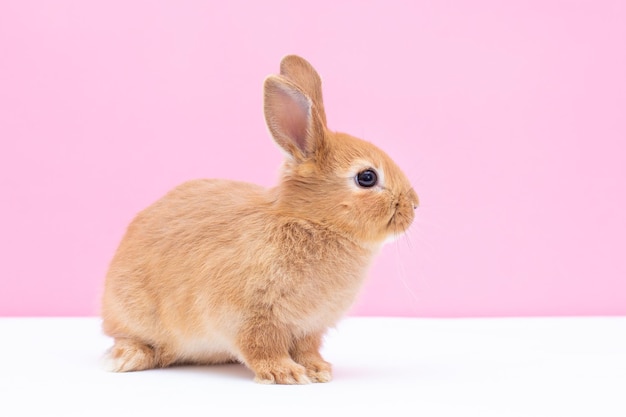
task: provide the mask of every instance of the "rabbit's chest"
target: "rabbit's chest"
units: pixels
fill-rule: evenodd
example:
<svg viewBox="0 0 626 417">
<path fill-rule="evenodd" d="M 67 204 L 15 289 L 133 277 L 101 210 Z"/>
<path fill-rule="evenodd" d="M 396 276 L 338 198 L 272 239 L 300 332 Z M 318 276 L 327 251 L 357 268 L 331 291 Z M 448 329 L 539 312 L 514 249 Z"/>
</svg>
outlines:
<svg viewBox="0 0 626 417">
<path fill-rule="evenodd" d="M 283 321 L 293 324 L 307 332 L 316 329 L 320 329 L 334 325 L 352 304 L 363 282 L 366 273 L 366 269 L 362 262 L 338 262 L 331 259 L 320 259 L 316 257 L 308 258 L 307 266 L 289 264 L 278 274 L 284 278 L 275 283 L 274 296 L 271 301 L 272 309 Z"/>
<path fill-rule="evenodd" d="M 303 221 L 285 223 L 271 235 L 275 237 L 268 239 L 258 250 L 254 266 L 251 280 L 247 281 L 247 298 L 265 312 L 269 308 L 279 321 L 308 330 L 325 328 L 335 324 L 352 304 L 364 280 L 373 252 L 355 244 L 322 227 Z"/>
</svg>

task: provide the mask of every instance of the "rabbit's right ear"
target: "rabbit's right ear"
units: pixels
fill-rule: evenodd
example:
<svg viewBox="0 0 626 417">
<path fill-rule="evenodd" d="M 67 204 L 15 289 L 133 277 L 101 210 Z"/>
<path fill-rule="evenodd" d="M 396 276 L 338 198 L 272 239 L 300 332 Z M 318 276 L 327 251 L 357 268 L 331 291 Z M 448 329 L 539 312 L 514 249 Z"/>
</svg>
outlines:
<svg viewBox="0 0 626 417">
<path fill-rule="evenodd" d="M 286 78 L 280 76 L 269 76 L 264 82 L 264 112 L 267 125 L 275 141 L 283 149 L 297 161 L 302 161 L 311 157 L 323 146 L 324 134 L 324 125 L 312 101 L 301 88 Z"/>
<path fill-rule="evenodd" d="M 281 60 L 280 67 L 280 74 L 299 86 L 312 100 L 321 120 L 324 125 L 326 125 L 326 118 L 323 104 L 322 87 L 322 83 L 321 78 L 316 70 L 308 61 L 301 57 L 296 55 L 287 55 Z"/>
</svg>

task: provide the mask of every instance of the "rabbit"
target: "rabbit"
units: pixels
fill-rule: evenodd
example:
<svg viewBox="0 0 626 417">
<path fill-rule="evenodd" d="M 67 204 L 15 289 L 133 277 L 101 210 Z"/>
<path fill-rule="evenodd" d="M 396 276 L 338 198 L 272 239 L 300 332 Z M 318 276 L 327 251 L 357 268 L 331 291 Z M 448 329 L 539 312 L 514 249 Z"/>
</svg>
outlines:
<svg viewBox="0 0 626 417">
<path fill-rule="evenodd" d="M 277 186 L 268 189 L 250 183 L 213 179 L 199 179 L 184 183 L 138 214 L 128 227 L 106 273 L 102 302 L 102 324 L 104 333 L 115 340 L 106 357 L 111 372 L 128 372 L 180 364 L 244 363 L 254 374 L 254 380 L 259 383 L 296 384 L 331 381 L 331 366 L 319 353 L 327 328 L 334 327 L 355 300 L 371 261 L 384 242 L 406 231 L 414 219 L 419 198 L 401 169 L 382 151 L 367 141 L 327 129 L 320 76 L 307 60 L 291 54 L 280 62 L 280 75 L 270 75 L 264 82 L 264 114 L 270 134 L 285 155 Z"/>
</svg>

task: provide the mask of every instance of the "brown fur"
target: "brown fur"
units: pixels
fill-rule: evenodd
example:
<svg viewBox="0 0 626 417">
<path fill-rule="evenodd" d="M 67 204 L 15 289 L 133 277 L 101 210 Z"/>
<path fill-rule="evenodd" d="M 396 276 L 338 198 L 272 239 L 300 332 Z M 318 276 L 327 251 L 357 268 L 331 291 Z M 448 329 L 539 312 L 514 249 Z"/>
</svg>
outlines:
<svg viewBox="0 0 626 417">
<path fill-rule="evenodd" d="M 265 116 L 272 136 L 287 154 L 279 184 L 271 190 L 245 183 L 221 180 L 195 180 L 183 184 L 137 215 L 129 227 L 111 263 L 106 279 L 102 310 L 104 332 L 116 339 L 109 355 L 113 371 L 134 371 L 180 363 L 216 363 L 234 361 L 243 362 L 253 371 L 257 382 L 286 384 L 330 381 L 332 367 L 318 354 L 326 328 L 334 325 L 351 305 L 361 285 L 371 260 L 384 240 L 406 230 L 412 221 L 418 200 L 407 179 L 391 159 L 375 146 L 348 135 L 329 131 L 326 126 L 320 78 L 308 62 L 298 56 L 287 56 L 281 63 L 281 75 L 267 77 L 265 84 Z M 371 167 L 381 172 L 381 185 L 368 189 L 357 187 L 354 178 L 359 171 Z"/>
</svg>

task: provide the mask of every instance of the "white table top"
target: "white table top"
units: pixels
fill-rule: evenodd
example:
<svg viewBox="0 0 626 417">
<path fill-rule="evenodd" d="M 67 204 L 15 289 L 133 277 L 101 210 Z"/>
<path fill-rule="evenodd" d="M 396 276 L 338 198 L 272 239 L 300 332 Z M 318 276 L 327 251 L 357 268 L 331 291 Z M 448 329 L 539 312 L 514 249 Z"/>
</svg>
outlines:
<svg viewBox="0 0 626 417">
<path fill-rule="evenodd" d="M 626 417 L 626 317 L 614 318 L 440 319 L 349 318 L 329 333 L 324 350 L 325 357 L 334 364 L 334 379 L 331 383 L 300 386 L 266 386 L 253 383 L 253 374 L 242 365 L 181 367 L 124 374 L 107 373 L 100 368 L 100 358 L 112 342 L 100 333 L 100 321 L 96 318 L 0 318 L 0 416 L 144 416 L 239 415 L 248 410 L 258 415 L 354 415 L 365 412 L 383 412 L 389 415 L 436 416 L 565 416 Z"/>
</svg>

